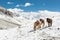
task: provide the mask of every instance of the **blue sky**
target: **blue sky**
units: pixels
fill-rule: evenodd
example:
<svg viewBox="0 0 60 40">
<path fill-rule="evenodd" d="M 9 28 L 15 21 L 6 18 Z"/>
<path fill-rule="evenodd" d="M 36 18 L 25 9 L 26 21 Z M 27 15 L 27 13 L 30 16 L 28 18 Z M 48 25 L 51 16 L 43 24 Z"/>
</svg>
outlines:
<svg viewBox="0 0 60 40">
<path fill-rule="evenodd" d="M 28 12 L 29 11 L 33 11 L 44 10 L 55 11 L 59 11 L 60 13 L 60 0 L 0 0 L 0 6 L 2 6 L 8 9 L 9 8 L 19 8 L 23 10 Z"/>
</svg>

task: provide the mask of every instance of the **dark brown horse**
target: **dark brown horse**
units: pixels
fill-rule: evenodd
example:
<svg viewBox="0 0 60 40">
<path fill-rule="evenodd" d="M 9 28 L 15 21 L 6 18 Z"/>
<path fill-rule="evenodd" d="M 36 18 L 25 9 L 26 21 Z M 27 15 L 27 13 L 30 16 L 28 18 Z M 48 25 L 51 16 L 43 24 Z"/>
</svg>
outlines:
<svg viewBox="0 0 60 40">
<path fill-rule="evenodd" d="M 52 26 L 52 19 L 48 18 L 46 20 L 48 24 L 48 27 Z"/>
</svg>

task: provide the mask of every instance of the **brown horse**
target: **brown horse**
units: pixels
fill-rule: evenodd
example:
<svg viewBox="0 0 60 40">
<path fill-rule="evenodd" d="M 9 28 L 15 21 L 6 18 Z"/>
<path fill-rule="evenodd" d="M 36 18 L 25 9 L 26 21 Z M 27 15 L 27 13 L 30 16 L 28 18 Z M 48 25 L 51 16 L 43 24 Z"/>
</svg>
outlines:
<svg viewBox="0 0 60 40">
<path fill-rule="evenodd" d="M 46 20 L 48 24 L 48 27 L 52 26 L 52 19 L 48 18 Z"/>
<path fill-rule="evenodd" d="M 45 23 L 46 22 L 42 19 L 41 18 L 38 22 L 38 19 L 35 23 L 34 21 L 34 30 L 39 29 L 39 28 L 44 27 Z"/>
<path fill-rule="evenodd" d="M 42 27 L 44 27 L 45 23 L 46 22 L 42 19 L 40 19 Z"/>
</svg>

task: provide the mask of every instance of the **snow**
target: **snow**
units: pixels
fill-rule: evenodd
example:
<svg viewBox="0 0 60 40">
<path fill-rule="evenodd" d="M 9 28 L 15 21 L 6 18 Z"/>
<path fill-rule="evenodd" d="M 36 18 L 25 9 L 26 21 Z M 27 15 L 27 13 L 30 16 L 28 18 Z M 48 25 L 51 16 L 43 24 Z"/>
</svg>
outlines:
<svg viewBox="0 0 60 40">
<path fill-rule="evenodd" d="M 16 12 L 15 14 L 19 14 L 19 17 L 15 16 L 13 18 L 3 14 L 3 13 L 0 12 L 0 40 L 60 40 L 60 12 L 53 12 L 45 10 L 44 11 L 34 12 L 21 12 L 21 13 L 17 11 Z M 46 27 L 47 25 L 47 21 L 45 25 L 46 28 L 40 30 L 40 29 L 35 30 L 37 31 L 32 31 L 33 29 L 34 22 L 39 19 L 42 18 L 43 18 L 45 21 L 47 17 L 51 18 L 53 21 L 53 25 L 50 27 Z M 58 29 L 59 27 L 59 31 Z M 13 11 L 14 13 L 14 10 Z"/>
</svg>

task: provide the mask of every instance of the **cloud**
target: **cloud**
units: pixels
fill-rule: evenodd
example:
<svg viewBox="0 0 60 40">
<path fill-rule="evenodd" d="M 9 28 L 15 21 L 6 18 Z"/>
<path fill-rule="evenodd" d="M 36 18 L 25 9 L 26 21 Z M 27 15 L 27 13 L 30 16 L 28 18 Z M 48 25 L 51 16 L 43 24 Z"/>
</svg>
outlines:
<svg viewBox="0 0 60 40">
<path fill-rule="evenodd" d="M 11 9 L 6 9 L 12 12 L 21 12 L 25 11 L 19 8 L 9 8 Z"/>
<path fill-rule="evenodd" d="M 19 7 L 21 5 L 17 4 L 16 7 Z"/>
<path fill-rule="evenodd" d="M 25 3 L 25 5 L 23 6 L 27 7 L 33 5 L 30 3 Z"/>
<path fill-rule="evenodd" d="M 34 17 L 35 18 L 39 18 L 37 19 L 42 18 L 48 18 L 46 17 L 50 18 L 54 18 L 52 17 L 59 15 L 60 17 L 59 13 L 60 15 L 60 12 L 56 12 L 45 10 L 39 10 L 36 12 L 24 12 L 24 10 L 17 8 L 15 8 L 11 9 L 13 8 L 9 9 L 8 10 L 14 13 L 18 13 L 17 14 L 21 13 L 28 15 L 29 13 L 29 15 Z M 26 13 L 27 13 L 28 14 L 26 14 Z"/>
<path fill-rule="evenodd" d="M 18 8 L 14 8 L 13 10 L 18 11 L 25 11 L 23 10 Z"/>
<path fill-rule="evenodd" d="M 45 10 L 39 10 L 38 13 L 40 13 L 42 16 L 47 17 L 47 15 L 50 19 L 52 17 L 60 14 L 60 12 L 53 11 Z"/>
<path fill-rule="evenodd" d="M 14 7 L 18 7 L 23 6 L 23 5 L 18 4 Z"/>
<path fill-rule="evenodd" d="M 28 3 L 23 4 L 25 5 L 19 4 L 18 4 L 14 7 L 18 7 L 22 6 L 23 7 L 27 7 L 32 5 L 34 4 Z"/>
<path fill-rule="evenodd" d="M 7 2 L 7 4 L 13 4 L 13 2 Z"/>
</svg>

